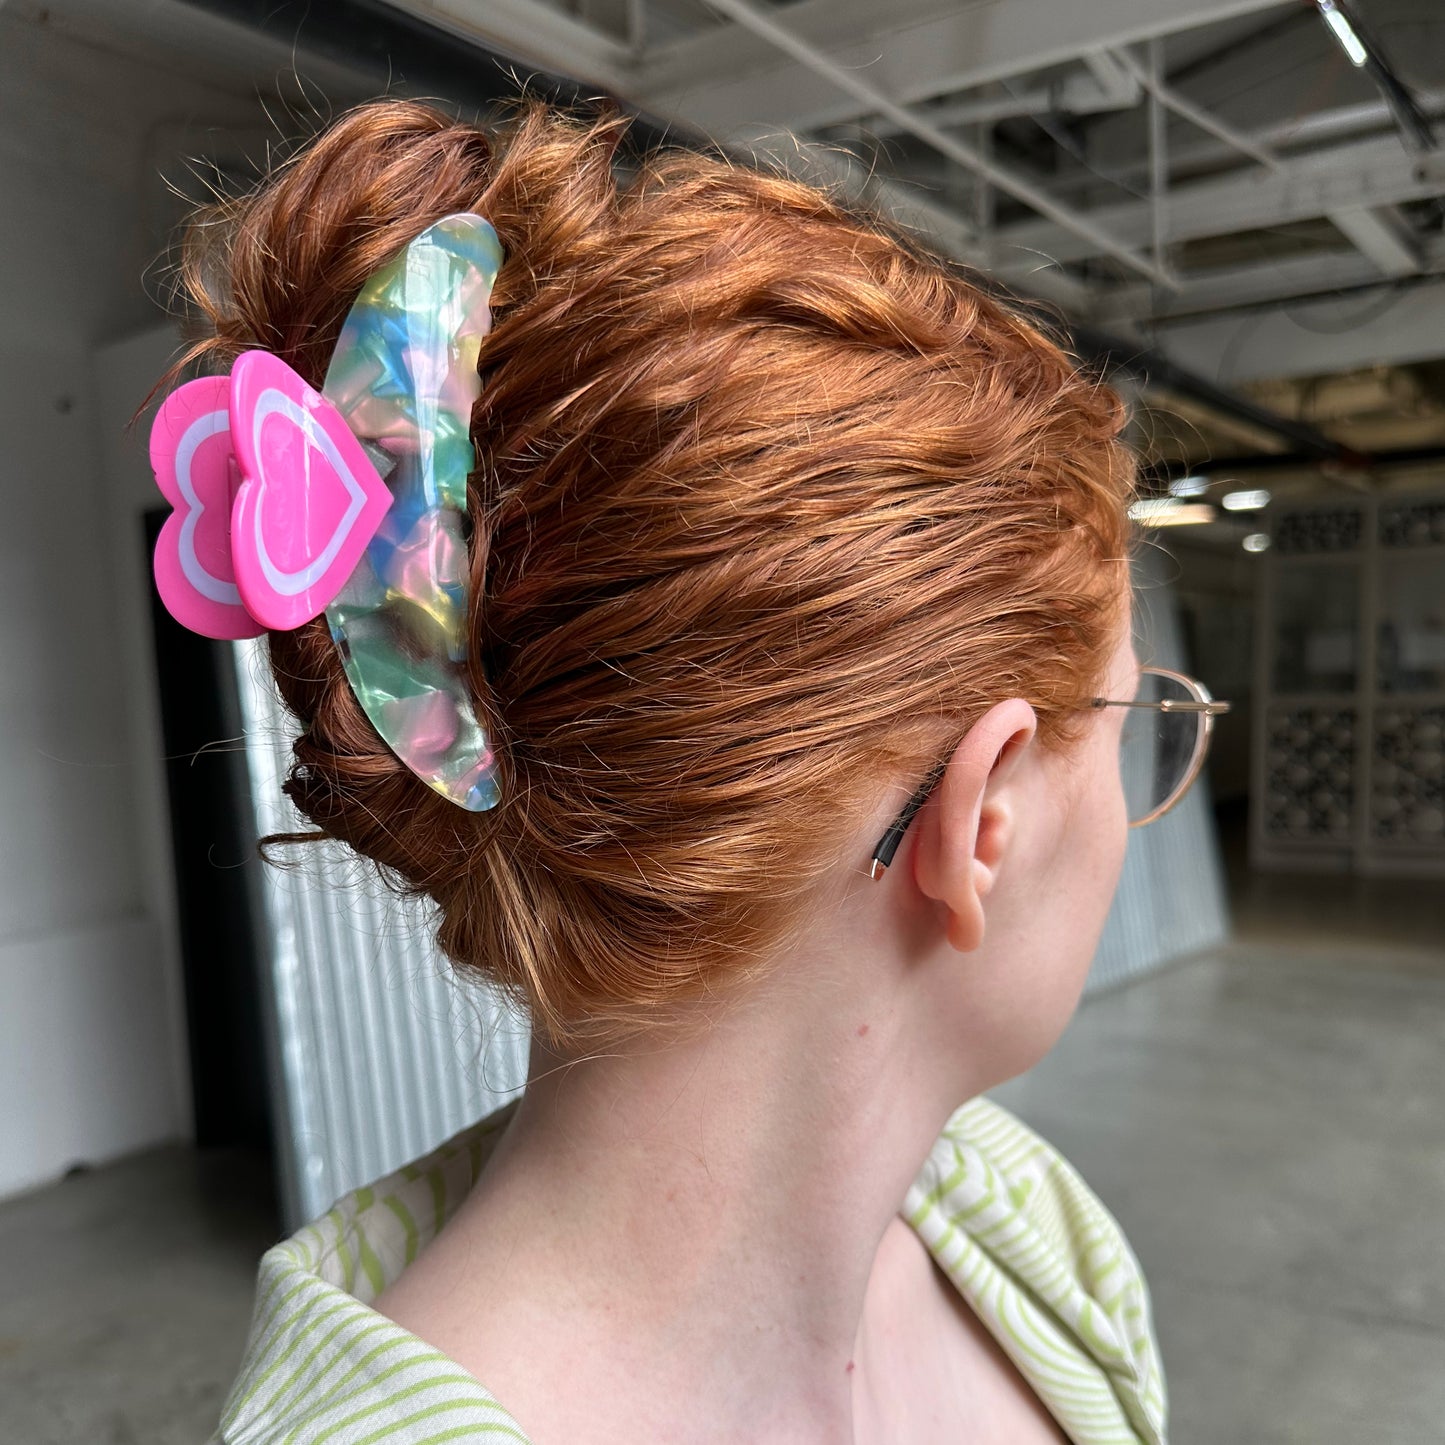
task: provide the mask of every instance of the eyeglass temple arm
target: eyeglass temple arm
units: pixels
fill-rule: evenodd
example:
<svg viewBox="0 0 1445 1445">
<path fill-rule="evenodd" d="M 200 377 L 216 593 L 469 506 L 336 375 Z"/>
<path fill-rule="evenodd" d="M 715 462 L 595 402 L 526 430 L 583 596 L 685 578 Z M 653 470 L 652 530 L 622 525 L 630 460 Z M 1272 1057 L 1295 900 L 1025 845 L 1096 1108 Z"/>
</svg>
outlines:
<svg viewBox="0 0 1445 1445">
<path fill-rule="evenodd" d="M 1231 710 L 1231 703 L 1227 701 L 1189 701 L 1166 699 L 1154 701 L 1132 700 L 1127 701 L 1096 698 L 1091 704 L 1096 708 L 1108 706 L 1139 707 L 1169 712 L 1203 713 L 1209 716 L 1224 714 Z"/>
<path fill-rule="evenodd" d="M 890 864 L 907 829 L 916 814 L 944 774 L 949 759 L 945 759 L 933 769 L 920 787 L 913 795 L 877 845 L 870 866 L 870 878 L 875 881 L 881 878 Z"/>
<path fill-rule="evenodd" d="M 890 826 L 876 847 L 870 864 L 869 877 L 875 881 L 881 879 L 891 862 L 902 839 L 913 819 L 946 770 L 948 759 L 935 767 Z M 1162 711 L 1203 713 L 1211 717 L 1230 712 L 1231 704 L 1226 701 L 1179 701 L 1168 699 L 1151 702 L 1137 700 L 1123 701 L 1095 698 L 1092 705 L 1096 707 L 1111 706 L 1144 707 Z"/>
</svg>

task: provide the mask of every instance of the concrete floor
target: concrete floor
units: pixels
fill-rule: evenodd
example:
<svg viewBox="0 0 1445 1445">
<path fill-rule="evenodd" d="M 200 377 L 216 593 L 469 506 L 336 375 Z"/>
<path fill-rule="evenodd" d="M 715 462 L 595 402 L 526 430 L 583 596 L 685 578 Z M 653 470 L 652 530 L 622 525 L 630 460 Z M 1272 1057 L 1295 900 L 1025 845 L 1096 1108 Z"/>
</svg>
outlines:
<svg viewBox="0 0 1445 1445">
<path fill-rule="evenodd" d="M 262 1154 L 171 1146 L 141 1152 L 102 1168 L 74 1173 L 57 1184 L 0 1204 L 0 1263 L 6 1288 L 0 1294 L 0 1443 L 15 1445 L 202 1445 L 216 1425 L 223 1399 L 241 1359 L 259 1257 L 279 1235 L 268 1161 Z"/>
<path fill-rule="evenodd" d="M 1169 1388 L 1173 1445 L 1440 1445 L 1445 1435 L 1445 883 L 1247 874 L 1237 824 L 1224 829 L 1236 929 L 1233 944 L 1087 1001 L 1056 1050 L 1028 1075 L 992 1092 L 1059 1146 L 1119 1218 L 1149 1278 Z M 159 1148 L 0 1205 L 0 1441 L 5 1445 L 199 1445 L 213 1428 L 244 1344 L 256 1261 L 278 1232 L 266 1162 L 252 1155 Z"/>
</svg>

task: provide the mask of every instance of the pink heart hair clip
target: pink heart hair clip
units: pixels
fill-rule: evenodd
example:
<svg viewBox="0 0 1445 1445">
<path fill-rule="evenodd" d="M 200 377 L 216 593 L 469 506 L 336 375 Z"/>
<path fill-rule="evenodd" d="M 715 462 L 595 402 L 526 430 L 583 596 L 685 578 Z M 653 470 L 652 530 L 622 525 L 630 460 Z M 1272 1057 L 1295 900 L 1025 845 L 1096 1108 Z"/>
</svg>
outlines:
<svg viewBox="0 0 1445 1445">
<path fill-rule="evenodd" d="M 471 409 L 480 392 L 478 356 L 491 322 L 490 295 L 503 255 L 494 228 L 480 216 L 464 212 L 438 220 L 368 280 L 345 320 L 320 393 L 277 356 L 254 349 L 238 357 L 229 376 L 192 380 L 166 397 L 152 426 L 150 454 L 158 485 L 173 507 L 156 544 L 155 577 L 164 604 L 182 625 L 213 639 L 240 639 L 295 628 L 324 613 L 352 689 L 385 743 L 428 785 L 471 812 L 499 802 L 496 760 L 475 712 L 465 668 L 468 644 L 467 483 L 475 459 L 469 432 Z"/>
<path fill-rule="evenodd" d="M 393 501 L 390 490 L 336 408 L 277 356 L 255 349 L 239 356 L 229 377 L 202 378 L 182 386 L 166 398 L 152 428 L 150 450 L 158 484 L 175 509 L 162 528 L 155 555 L 156 584 L 170 613 L 191 630 L 220 640 L 253 637 L 266 630 L 291 630 L 320 615 L 341 591 Z"/>
</svg>

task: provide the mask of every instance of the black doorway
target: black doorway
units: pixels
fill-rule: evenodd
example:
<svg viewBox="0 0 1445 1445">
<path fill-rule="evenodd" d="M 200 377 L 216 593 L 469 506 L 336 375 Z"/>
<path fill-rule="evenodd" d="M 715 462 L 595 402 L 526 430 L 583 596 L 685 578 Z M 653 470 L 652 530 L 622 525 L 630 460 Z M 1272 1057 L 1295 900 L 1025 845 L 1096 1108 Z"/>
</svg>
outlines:
<svg viewBox="0 0 1445 1445">
<path fill-rule="evenodd" d="M 262 1027 L 261 986 L 255 907 L 259 868 L 240 734 L 238 698 L 229 646 L 194 634 L 170 617 L 152 583 L 151 606 L 179 917 L 197 1147 L 250 1146 L 275 1156 Z M 169 510 L 161 507 L 143 518 L 148 560 Z"/>
</svg>

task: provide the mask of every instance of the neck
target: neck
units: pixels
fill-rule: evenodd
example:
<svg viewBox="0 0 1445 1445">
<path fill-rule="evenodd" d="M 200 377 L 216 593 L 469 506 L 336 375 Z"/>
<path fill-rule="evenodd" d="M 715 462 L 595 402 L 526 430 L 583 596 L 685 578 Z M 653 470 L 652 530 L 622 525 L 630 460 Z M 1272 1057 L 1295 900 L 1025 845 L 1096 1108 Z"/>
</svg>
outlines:
<svg viewBox="0 0 1445 1445">
<path fill-rule="evenodd" d="M 877 1268 L 881 1243 L 947 1114 L 970 1095 L 945 1099 L 912 1065 L 919 1048 L 885 981 L 870 999 L 834 977 L 804 1008 L 757 996 L 688 1044 L 572 1060 L 559 1059 L 535 1041 L 528 1090 L 467 1205 L 488 1260 L 506 1259 L 519 1295 L 565 1300 L 576 1356 L 594 1360 L 607 1377 L 655 1381 L 662 1360 L 671 1398 L 688 1400 L 718 1424 L 718 1438 L 850 1439 L 852 1411 L 868 1349 L 870 1301 L 888 1298 Z"/>
</svg>

